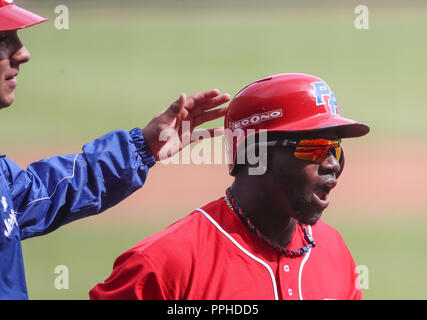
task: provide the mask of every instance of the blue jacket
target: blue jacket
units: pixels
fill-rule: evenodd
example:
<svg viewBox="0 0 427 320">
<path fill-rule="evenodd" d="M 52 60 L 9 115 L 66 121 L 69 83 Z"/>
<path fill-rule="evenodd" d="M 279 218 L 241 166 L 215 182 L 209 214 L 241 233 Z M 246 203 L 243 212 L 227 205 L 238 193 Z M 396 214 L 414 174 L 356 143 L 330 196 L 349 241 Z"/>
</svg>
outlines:
<svg viewBox="0 0 427 320">
<path fill-rule="evenodd" d="M 33 163 L 25 171 L 5 156 L 0 157 L 0 299 L 28 299 L 21 244 L 21 240 L 46 234 L 72 221 L 99 213 L 113 206 L 131 194 L 144 184 L 149 168 L 155 164 L 155 160 L 144 140 L 141 130 L 137 128 L 130 131 L 114 131 L 85 145 L 82 153 L 63 156 L 57 156 Z"/>
</svg>

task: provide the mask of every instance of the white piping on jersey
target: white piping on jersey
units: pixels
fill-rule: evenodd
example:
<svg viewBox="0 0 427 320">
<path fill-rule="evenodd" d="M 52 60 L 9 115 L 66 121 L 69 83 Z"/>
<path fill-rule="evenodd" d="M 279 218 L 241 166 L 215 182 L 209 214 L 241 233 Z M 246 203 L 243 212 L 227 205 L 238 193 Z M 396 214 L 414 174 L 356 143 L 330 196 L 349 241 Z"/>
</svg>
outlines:
<svg viewBox="0 0 427 320">
<path fill-rule="evenodd" d="M 302 291 L 302 283 L 301 278 L 302 280 L 302 274 L 303 268 L 310 255 L 311 251 L 312 248 L 310 246 L 310 248 L 306 254 L 300 266 L 298 278 L 298 288 L 300 300 L 303 300 Z M 312 226 L 308 225 L 309 234 L 312 235 L 312 232 L 311 227 Z"/>
<path fill-rule="evenodd" d="M 71 179 L 74 178 L 75 174 L 75 170 L 76 162 L 77 159 L 80 154 L 77 154 L 74 159 L 73 164 L 72 174 L 71 176 L 67 176 L 63 178 L 59 181 L 58 182 L 55 187 L 54 190 L 50 196 L 42 198 L 36 199 L 30 202 L 25 206 L 27 206 L 36 202 L 44 200 L 48 200 L 51 199 L 56 192 L 59 184 L 63 181 L 67 179 Z"/>
<path fill-rule="evenodd" d="M 264 261 L 254 255 L 241 246 L 238 242 L 219 225 L 211 216 L 202 209 L 198 208 L 196 210 L 202 213 L 215 227 L 231 241 L 234 245 L 251 258 L 259 263 L 265 267 L 268 271 L 270 275 L 272 281 L 274 293 L 274 299 L 279 301 L 278 294 L 276 280 L 273 272 L 270 266 Z"/>
</svg>

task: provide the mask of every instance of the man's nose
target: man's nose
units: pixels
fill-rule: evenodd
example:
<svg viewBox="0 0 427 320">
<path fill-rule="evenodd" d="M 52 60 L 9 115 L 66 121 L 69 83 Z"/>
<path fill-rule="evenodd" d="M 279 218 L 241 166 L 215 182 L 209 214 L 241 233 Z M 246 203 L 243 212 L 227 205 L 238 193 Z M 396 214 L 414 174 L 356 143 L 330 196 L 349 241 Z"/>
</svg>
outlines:
<svg viewBox="0 0 427 320">
<path fill-rule="evenodd" d="M 335 155 L 331 152 L 330 152 L 326 158 L 321 164 L 320 166 L 322 170 L 327 171 L 334 172 L 336 176 L 337 175 L 341 168 L 338 160 Z"/>
<path fill-rule="evenodd" d="M 21 44 L 20 46 L 11 57 L 12 62 L 19 65 L 20 64 L 25 63 L 29 61 L 31 57 L 30 53 L 27 49 L 26 47 Z"/>
</svg>

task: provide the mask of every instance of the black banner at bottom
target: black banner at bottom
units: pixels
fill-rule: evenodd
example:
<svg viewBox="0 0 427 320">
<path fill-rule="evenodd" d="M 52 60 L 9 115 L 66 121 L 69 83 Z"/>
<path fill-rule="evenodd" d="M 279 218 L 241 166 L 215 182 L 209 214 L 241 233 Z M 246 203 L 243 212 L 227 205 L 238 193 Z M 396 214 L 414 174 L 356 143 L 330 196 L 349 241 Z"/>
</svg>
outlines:
<svg viewBox="0 0 427 320">
<path fill-rule="evenodd" d="M 25 309 L 32 312 L 43 314 L 55 314 L 55 319 L 76 316 L 93 316 L 97 319 L 107 316 L 116 320 L 139 319 L 171 319 L 175 320 L 188 319 L 259 319 L 282 318 L 298 313 L 304 314 L 304 317 L 311 316 L 327 315 L 335 312 L 342 307 L 349 312 L 356 309 L 359 314 L 362 310 L 372 308 L 385 310 L 389 307 L 398 308 L 400 302 L 394 301 L 332 301 L 261 301 L 253 300 L 237 301 L 233 300 L 227 301 L 220 300 L 215 301 L 116 301 L 31 301 L 0 301 L 0 307 L 4 310 L 18 310 Z M 425 308 L 424 302 L 414 304 Z M 402 307 L 407 308 L 403 303 Z"/>
</svg>

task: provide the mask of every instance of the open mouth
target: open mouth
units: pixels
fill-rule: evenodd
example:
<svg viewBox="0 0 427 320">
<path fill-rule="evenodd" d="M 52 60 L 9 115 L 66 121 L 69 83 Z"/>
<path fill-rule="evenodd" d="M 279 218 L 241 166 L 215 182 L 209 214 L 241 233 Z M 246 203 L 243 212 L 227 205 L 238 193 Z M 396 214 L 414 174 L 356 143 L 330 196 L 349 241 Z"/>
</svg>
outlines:
<svg viewBox="0 0 427 320">
<path fill-rule="evenodd" d="M 318 190 L 313 193 L 315 198 L 317 202 L 321 207 L 326 208 L 329 204 L 329 194 L 325 192 Z"/>
<path fill-rule="evenodd" d="M 316 200 L 319 204 L 321 207 L 326 208 L 329 204 L 329 192 L 336 186 L 336 182 L 329 182 L 327 183 L 322 185 L 316 188 L 314 192 L 313 193 Z"/>
</svg>

